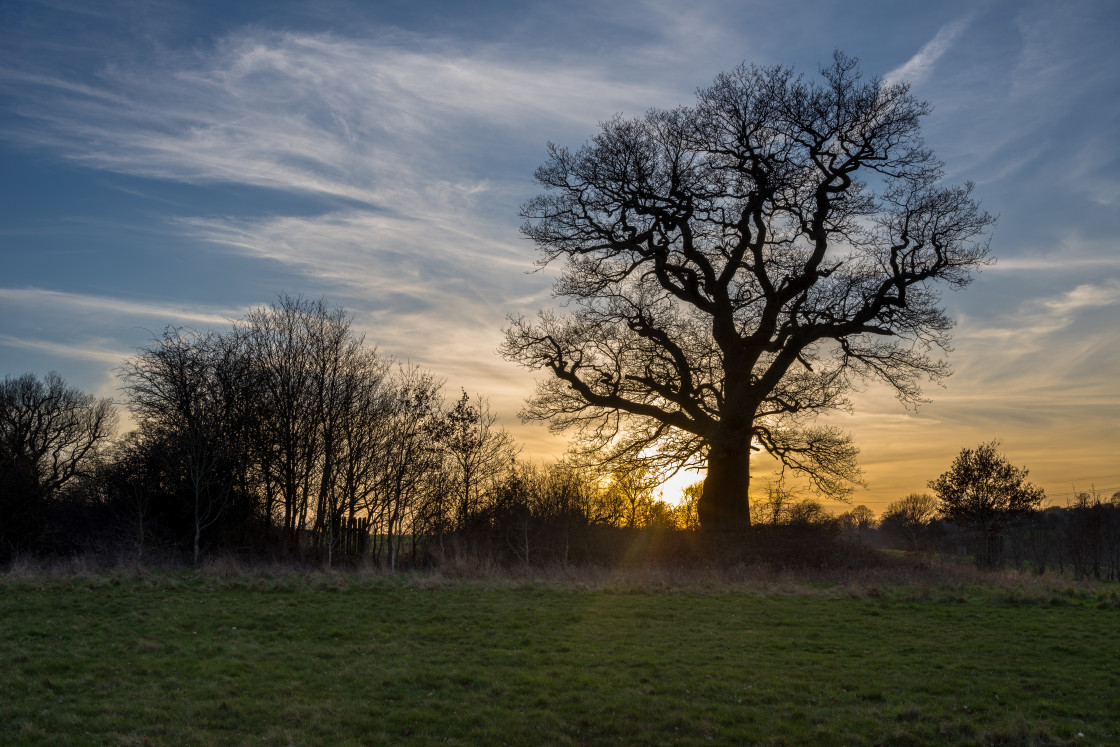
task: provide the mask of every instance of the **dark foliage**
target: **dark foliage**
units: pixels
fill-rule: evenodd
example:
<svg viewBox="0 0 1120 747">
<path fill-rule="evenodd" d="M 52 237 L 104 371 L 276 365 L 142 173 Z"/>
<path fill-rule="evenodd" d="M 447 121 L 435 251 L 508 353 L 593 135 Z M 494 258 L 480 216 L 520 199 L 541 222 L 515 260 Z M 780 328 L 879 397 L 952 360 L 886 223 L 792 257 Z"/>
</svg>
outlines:
<svg viewBox="0 0 1120 747">
<path fill-rule="evenodd" d="M 18 551 L 38 551 L 50 545 L 48 536 L 54 529 L 50 515 L 58 498 L 77 481 L 91 474 L 101 449 L 115 429 L 116 415 L 109 400 L 99 400 L 68 385 L 53 371 L 42 380 L 31 374 L 5 378 L 0 384 L 0 560 Z"/>
<path fill-rule="evenodd" d="M 998 441 L 979 445 L 976 449 L 963 449 L 948 471 L 928 483 L 939 500 L 939 511 L 945 519 L 971 530 L 975 535 L 975 555 L 977 564 L 983 568 L 998 565 L 1003 551 L 1003 530 L 1013 518 L 1035 510 L 1045 498 L 1042 489 L 1028 482 L 1029 470 L 1016 467 L 998 452 Z"/>
</svg>

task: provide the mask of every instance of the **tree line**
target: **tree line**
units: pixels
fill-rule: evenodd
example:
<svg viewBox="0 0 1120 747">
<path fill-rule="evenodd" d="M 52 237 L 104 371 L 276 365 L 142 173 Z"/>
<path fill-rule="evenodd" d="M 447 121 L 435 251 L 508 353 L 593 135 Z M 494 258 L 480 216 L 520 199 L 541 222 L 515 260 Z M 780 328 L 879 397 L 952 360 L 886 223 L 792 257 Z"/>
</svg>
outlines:
<svg viewBox="0 0 1120 747">
<path fill-rule="evenodd" d="M 616 562 L 628 555 L 680 563 L 711 556 L 697 538 L 703 481 L 687 487 L 679 504 L 669 504 L 656 493 L 661 477 L 648 463 L 617 461 L 604 468 L 571 459 L 538 466 L 525 461 L 483 397 L 464 393 L 449 402 L 434 374 L 382 355 L 353 330 L 351 316 L 321 300 L 285 296 L 218 331 L 169 327 L 120 367 L 123 399 L 136 428 L 117 438 L 118 416 L 111 401 L 70 388 L 57 374 L 9 376 L 0 383 L 0 555 L 89 553 L 142 563 L 164 558 L 198 564 L 204 554 L 234 553 L 249 559 L 293 560 L 329 565 L 369 562 L 391 568 L 463 558 L 521 565 Z M 853 547 L 885 544 L 917 554 L 970 553 L 981 568 L 1007 564 L 1041 573 L 1054 568 L 1087 577 L 1120 581 L 1120 494 L 1081 493 L 1066 507 L 1040 508 L 1045 495 L 991 443 L 963 450 L 948 471 L 928 483 L 933 493 L 914 493 L 891 504 L 879 519 L 864 505 L 834 516 L 817 501 L 800 496 L 780 479 L 767 485 L 751 506 L 751 528 L 729 557 L 801 564 L 868 559 Z"/>
<path fill-rule="evenodd" d="M 991 512 L 985 518 L 980 515 L 950 518 L 936 496 L 926 493 L 913 493 L 889 505 L 873 528 L 879 534 L 877 541 L 920 556 L 931 557 L 935 554 L 971 557 L 979 568 L 992 568 L 1006 566 L 1040 575 L 1053 570 L 1085 579 L 1120 581 L 1120 490 L 1109 496 L 1096 490 L 1077 492 L 1065 506 L 1031 506 L 1020 510 Z"/>
<path fill-rule="evenodd" d="M 257 558 L 294 559 L 331 564 L 361 560 L 396 568 L 403 557 L 412 563 L 467 550 L 525 563 L 578 560 L 573 534 L 596 527 L 625 528 L 695 526 L 695 502 L 676 508 L 653 496 L 657 480 L 646 470 L 616 468 L 612 474 L 562 461 L 540 467 L 519 460 L 519 449 L 482 397 L 465 393 L 447 403 L 443 382 L 431 373 L 381 354 L 354 331 L 350 315 L 322 301 L 284 295 L 274 304 L 257 308 L 222 331 L 168 327 L 120 367 L 123 400 L 136 427 L 117 439 L 118 416 L 110 399 L 98 399 L 67 385 L 58 375 L 7 377 L 0 388 L 0 557 L 21 553 L 113 552 L 143 561 L 156 555 L 186 558 L 197 564 L 205 552 L 234 552 Z"/>
</svg>

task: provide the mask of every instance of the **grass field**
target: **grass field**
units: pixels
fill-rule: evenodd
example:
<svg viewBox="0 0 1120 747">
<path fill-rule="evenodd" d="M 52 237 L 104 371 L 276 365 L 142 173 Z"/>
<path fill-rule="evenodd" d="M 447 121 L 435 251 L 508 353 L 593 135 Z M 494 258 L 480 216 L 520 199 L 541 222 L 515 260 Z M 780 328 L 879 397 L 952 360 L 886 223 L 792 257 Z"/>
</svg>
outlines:
<svg viewBox="0 0 1120 747">
<path fill-rule="evenodd" d="M 223 743 L 596 744 L 731 743 L 818 744 L 1106 744 L 1120 741 L 1120 602 L 1109 588 L 1026 593 L 999 587 L 892 586 L 821 583 L 777 588 L 520 580 L 499 583 L 414 576 L 394 578 L 335 575 L 216 577 L 184 573 L 156 575 L 11 576 L 0 583 L 0 743 L 219 744 Z"/>
</svg>

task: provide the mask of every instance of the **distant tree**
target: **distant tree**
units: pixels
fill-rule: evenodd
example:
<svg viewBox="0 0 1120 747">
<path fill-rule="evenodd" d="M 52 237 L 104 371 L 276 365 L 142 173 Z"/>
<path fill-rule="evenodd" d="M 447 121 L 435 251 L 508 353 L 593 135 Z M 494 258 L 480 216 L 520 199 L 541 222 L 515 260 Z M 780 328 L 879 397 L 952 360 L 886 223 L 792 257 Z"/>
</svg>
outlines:
<svg viewBox="0 0 1120 747">
<path fill-rule="evenodd" d="M 780 479 L 768 481 L 765 492 L 765 498 L 752 505 L 752 523 L 761 524 L 777 525 L 787 523 L 789 519 L 791 508 L 797 501 L 797 496 L 787 485 L 784 479 Z"/>
<path fill-rule="evenodd" d="M 224 542 L 334 563 L 337 551 L 351 557 L 367 556 L 395 567 L 402 546 L 417 547 L 417 533 L 446 527 L 456 474 L 444 467 L 450 438 L 440 391 L 443 382 L 412 365 L 393 365 L 353 331 L 350 314 L 325 302 L 284 295 L 274 304 L 257 308 L 223 332 L 171 328 L 124 365 L 125 390 L 141 427 L 119 459 L 146 465 L 157 455 L 166 465 L 158 479 L 130 481 L 114 477 L 117 505 L 138 522 L 141 549 L 145 520 L 156 512 L 153 502 L 189 508 L 174 515 L 179 526 L 190 519 L 194 560 L 200 560 L 204 536 L 214 545 Z M 469 494 L 477 498 L 496 441 L 513 448 L 484 405 L 467 399 L 460 405 L 456 446 L 470 463 Z M 469 444 L 471 433 L 482 442 Z"/>
<path fill-rule="evenodd" d="M 914 492 L 903 498 L 888 505 L 880 520 L 880 528 L 901 542 L 913 552 L 919 551 L 921 541 L 928 533 L 930 522 L 936 517 L 938 510 L 938 501 L 932 494 Z"/>
<path fill-rule="evenodd" d="M 981 444 L 975 449 L 963 449 L 951 466 L 949 470 L 928 484 L 939 500 L 939 511 L 944 518 L 973 530 L 976 535 L 976 562 L 982 567 L 992 567 L 998 563 L 1000 555 L 1000 530 L 1011 517 L 1036 509 L 1045 498 L 1044 490 L 1026 481 L 1030 471 L 1012 465 L 998 450 L 998 441 Z"/>
<path fill-rule="evenodd" d="M 508 432 L 497 424 L 497 416 L 491 412 L 489 402 L 478 394 L 473 400 L 464 390 L 458 401 L 444 416 L 443 443 L 450 460 L 456 520 L 460 527 L 466 526 L 474 515 L 480 510 L 486 490 L 494 485 L 512 466 L 518 450 Z"/>
<path fill-rule="evenodd" d="M 441 442 L 444 426 L 441 396 L 442 381 L 413 365 L 399 365 L 390 383 L 392 408 L 386 420 L 376 485 L 379 496 L 376 511 L 376 526 L 384 541 L 377 551 L 384 549 L 386 561 L 391 569 L 396 568 L 407 527 L 418 517 L 426 489 L 431 483 L 431 477 L 442 468 L 444 454 Z"/>
<path fill-rule="evenodd" d="M 677 506 L 678 523 L 682 529 L 695 530 L 700 528 L 699 518 L 697 508 L 703 492 L 703 480 L 689 485 L 683 490 L 681 502 Z"/>
<path fill-rule="evenodd" d="M 834 521 L 833 517 L 829 514 L 819 502 L 808 498 L 804 498 L 787 505 L 785 520 L 781 523 L 801 526 L 827 524 Z"/>
<path fill-rule="evenodd" d="M 33 545 L 45 519 L 44 510 L 48 501 L 73 480 L 89 473 L 99 449 L 107 444 L 115 431 L 117 419 L 111 400 L 96 398 L 68 385 L 56 372 L 50 372 L 42 380 L 30 373 L 15 377 L 6 377 L 0 385 L 0 558 L 17 548 Z"/>
<path fill-rule="evenodd" d="M 1060 534 L 1064 552 L 1079 577 L 1115 580 L 1120 572 L 1120 506 L 1109 500 L 1097 489 L 1079 492 L 1066 504 Z"/>
<path fill-rule="evenodd" d="M 160 337 L 124 364 L 122 371 L 130 406 L 142 426 L 163 445 L 164 457 L 183 472 L 190 499 L 192 557 L 195 565 L 200 564 L 202 532 L 218 522 L 229 503 L 234 488 L 248 466 L 250 434 L 254 426 L 258 394 L 251 360 L 237 336 L 168 327 Z"/>
<path fill-rule="evenodd" d="M 330 491 L 337 477 L 335 457 L 341 447 L 342 429 L 350 414 L 343 400 L 351 372 L 365 364 L 362 338 L 352 333 L 350 316 L 341 308 L 329 306 L 325 301 L 282 295 L 276 303 L 253 309 L 238 327 L 259 386 L 256 444 L 260 445 L 258 457 L 270 517 L 274 510 L 280 515 L 283 539 L 289 550 L 304 551 L 299 538 L 309 529 L 320 535 L 330 519 Z"/>
<path fill-rule="evenodd" d="M 868 507 L 862 504 L 856 506 L 850 510 L 841 514 L 837 517 L 837 521 L 844 530 L 854 534 L 857 539 L 861 539 L 866 532 L 875 527 L 875 517 L 873 511 Z"/>
<path fill-rule="evenodd" d="M 961 288 L 987 259 L 987 233 L 994 219 L 979 209 L 969 186 L 941 186 L 942 165 L 920 139 L 920 121 L 931 108 L 911 95 L 907 84 L 864 79 L 855 60 L 838 53 L 815 83 L 784 67 L 740 66 L 698 93 L 697 105 L 604 122 L 595 138 L 575 151 L 550 144 L 548 160 L 534 175 L 545 192 L 523 205 L 524 233 L 539 246 L 543 263 L 565 262 L 554 292 L 571 303 L 569 316 L 541 312 L 536 321 L 516 319 L 506 331 L 503 354 L 532 370 L 547 372 L 524 414 L 576 432 L 585 447 L 605 460 L 643 458 L 671 466 L 707 466 L 698 513 L 705 529 L 742 530 L 750 524 L 748 496 L 751 452 L 764 450 L 827 494 L 844 494 L 859 478 L 853 445 L 843 432 L 817 424 L 816 415 L 847 406 L 846 392 L 861 378 L 886 382 L 905 403 L 918 400 L 921 381 L 943 377 L 948 367 L 935 353 L 946 348 L 952 322 L 941 306 L 938 287 Z"/>
<path fill-rule="evenodd" d="M 389 372 L 390 362 L 364 347 L 362 338 L 351 334 L 348 326 L 331 323 L 327 328 L 342 336 L 336 343 L 317 347 L 320 388 L 318 400 L 322 409 L 320 452 L 315 473 L 319 485 L 312 528 L 328 565 L 332 565 L 335 550 L 340 541 L 340 527 L 350 524 L 361 514 L 367 514 L 375 501 L 378 461 L 384 457 L 386 429 L 394 407 Z"/>
<path fill-rule="evenodd" d="M 571 560 L 573 538 L 578 538 L 579 533 L 590 525 L 615 523 L 601 511 L 604 507 L 600 499 L 604 493 L 594 474 L 567 460 L 561 460 L 533 470 L 521 466 L 521 473 L 532 477 L 529 482 L 534 493 L 533 504 L 536 517 L 544 526 L 544 538 L 548 543 L 548 555 L 566 566 Z"/>
<path fill-rule="evenodd" d="M 669 529 L 677 529 L 681 528 L 676 507 L 661 498 L 656 498 L 649 503 L 645 509 L 642 526 L 646 528 Z"/>
<path fill-rule="evenodd" d="M 582 474 L 595 482 L 595 489 L 590 491 L 588 515 L 590 523 L 606 526 L 619 527 L 626 525 L 629 510 L 627 501 L 621 491 L 610 489 L 610 483 L 603 484 L 601 475 L 596 471 L 587 469 L 582 460 L 576 459 L 574 463 Z"/>
<path fill-rule="evenodd" d="M 135 557 L 138 564 L 144 564 L 146 550 L 155 544 L 156 539 L 153 525 L 161 507 L 157 505 L 157 497 L 162 491 L 161 480 L 166 474 L 166 462 L 162 448 L 153 448 L 151 435 L 145 428 L 138 428 L 124 435 L 113 444 L 98 476 L 107 504 L 124 530 L 122 538 L 126 546 L 135 543 Z"/>
<path fill-rule="evenodd" d="M 654 503 L 654 491 L 660 482 L 656 474 L 641 462 L 625 466 L 619 465 L 611 472 L 609 484 L 606 489 L 608 493 L 613 494 L 622 509 L 622 525 L 631 528 L 639 528 L 647 525 L 651 517 L 651 508 Z"/>
</svg>

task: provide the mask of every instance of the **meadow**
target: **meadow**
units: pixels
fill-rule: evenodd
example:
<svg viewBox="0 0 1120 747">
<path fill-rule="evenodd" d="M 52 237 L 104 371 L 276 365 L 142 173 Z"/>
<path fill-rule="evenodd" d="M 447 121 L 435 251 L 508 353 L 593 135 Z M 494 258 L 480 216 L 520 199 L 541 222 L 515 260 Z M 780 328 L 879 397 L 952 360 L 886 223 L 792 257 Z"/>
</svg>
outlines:
<svg viewBox="0 0 1120 747">
<path fill-rule="evenodd" d="M 434 573 L 402 574 L 253 571 L 215 567 L 199 572 L 46 572 L 14 568 L 0 579 L 0 744 L 678 744 L 743 743 L 782 744 L 1101 744 L 1120 741 L 1120 601 L 1115 586 L 1037 580 L 1016 574 L 968 575 L 945 582 L 945 574 L 800 576 L 748 568 L 728 573 L 541 571 L 532 576 L 457 578 Z"/>
</svg>

